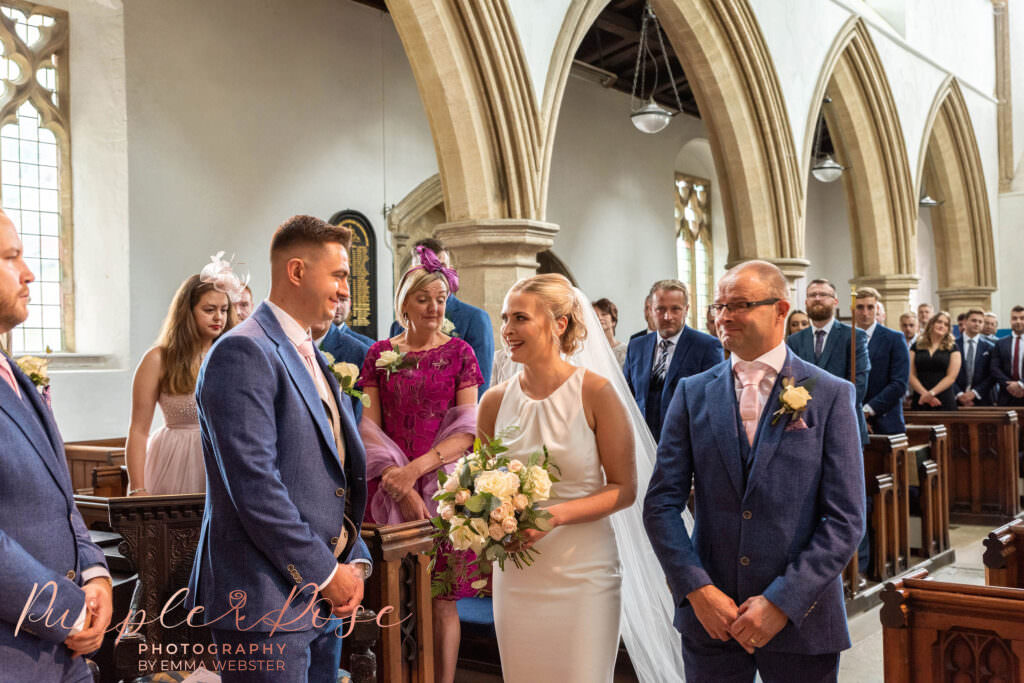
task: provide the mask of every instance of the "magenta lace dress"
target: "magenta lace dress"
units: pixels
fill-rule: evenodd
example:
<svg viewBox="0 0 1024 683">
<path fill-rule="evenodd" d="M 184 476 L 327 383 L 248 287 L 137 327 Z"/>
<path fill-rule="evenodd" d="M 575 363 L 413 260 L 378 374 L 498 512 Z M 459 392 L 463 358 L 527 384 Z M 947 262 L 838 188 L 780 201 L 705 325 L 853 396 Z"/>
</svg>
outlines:
<svg viewBox="0 0 1024 683">
<path fill-rule="evenodd" d="M 421 352 L 409 352 L 405 358 L 417 361 L 417 366 L 392 373 L 388 380 L 385 371 L 376 369 L 376 362 L 382 351 L 393 350 L 390 340 L 379 341 L 371 346 L 364 361 L 358 387 L 377 387 L 380 396 L 382 429 L 402 450 L 410 460 L 424 455 L 432 445 L 447 411 L 454 406 L 457 392 L 464 388 L 482 385 L 483 379 L 472 347 L 462 339 L 452 338 L 443 345 Z M 454 591 L 441 597 L 447 599 L 458 599 L 476 594 L 468 578 L 455 582 Z M 368 483 L 368 501 L 372 499 L 379 486 L 379 479 L 370 479 Z M 439 553 L 435 574 L 446 570 L 445 553 Z M 374 522 L 369 507 L 366 512 L 366 521 Z M 468 551 L 461 561 L 470 561 L 474 556 Z M 449 555 L 464 555 L 450 550 Z M 466 572 L 455 571 L 456 576 Z"/>
</svg>

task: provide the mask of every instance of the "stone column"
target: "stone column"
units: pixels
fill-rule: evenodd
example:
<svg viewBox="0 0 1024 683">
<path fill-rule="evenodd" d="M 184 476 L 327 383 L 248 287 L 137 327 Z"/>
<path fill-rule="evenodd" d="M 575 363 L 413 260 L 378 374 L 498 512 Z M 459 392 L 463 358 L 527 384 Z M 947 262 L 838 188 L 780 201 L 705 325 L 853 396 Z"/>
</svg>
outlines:
<svg viewBox="0 0 1024 683">
<path fill-rule="evenodd" d="M 855 278 L 850 282 L 855 288 L 864 287 L 872 287 L 880 292 L 886 312 L 886 326 L 892 329 L 899 330 L 899 317 L 903 312 L 911 311 L 910 298 L 910 291 L 917 288 L 919 283 L 919 277 L 915 275 L 901 274 L 869 276 Z M 841 296 L 840 301 L 846 301 Z"/>
<path fill-rule="evenodd" d="M 979 308 L 984 311 L 991 310 L 991 294 L 996 290 L 989 287 L 970 286 L 966 287 L 939 289 L 937 293 L 939 297 L 939 309 L 948 311 L 954 319 L 954 325 L 956 316 L 972 308 Z"/>
<path fill-rule="evenodd" d="M 787 279 L 789 294 L 789 300 L 794 309 L 797 300 L 796 293 L 797 281 L 806 277 L 807 270 L 810 265 L 810 261 L 802 258 L 771 258 L 764 259 L 780 268 Z"/>
<path fill-rule="evenodd" d="M 558 225 L 537 221 L 518 219 L 479 219 L 438 225 L 435 234 L 449 251 L 460 278 L 459 299 L 484 309 L 490 316 L 495 330 L 500 329 L 500 314 L 505 294 L 517 280 L 536 274 L 538 253 L 550 248 L 559 229 Z"/>
</svg>

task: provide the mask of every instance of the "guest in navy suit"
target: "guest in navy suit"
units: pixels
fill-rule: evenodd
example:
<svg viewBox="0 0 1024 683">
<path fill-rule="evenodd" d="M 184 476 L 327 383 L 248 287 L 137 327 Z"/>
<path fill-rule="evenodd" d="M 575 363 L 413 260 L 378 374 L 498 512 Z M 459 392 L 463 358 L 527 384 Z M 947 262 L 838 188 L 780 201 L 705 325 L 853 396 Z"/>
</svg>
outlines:
<svg viewBox="0 0 1024 683">
<path fill-rule="evenodd" d="M 460 301 L 452 293 L 445 304 L 445 317 L 455 326 L 450 330 L 445 328 L 444 333 L 450 336 L 456 336 L 466 341 L 473 348 L 484 382 L 478 389 L 481 397 L 490 385 L 494 355 L 494 330 L 489 316 L 484 310 Z M 429 238 L 415 242 L 414 247 L 423 246 L 434 252 L 444 265 L 451 266 L 450 254 L 438 239 Z M 389 337 L 394 338 L 403 332 L 405 328 L 396 320 L 391 326 Z"/>
<path fill-rule="evenodd" d="M 688 287 L 678 280 L 664 280 L 655 283 L 651 290 L 653 316 L 657 330 L 629 341 L 624 368 L 627 383 L 656 442 L 658 441 L 669 402 L 680 379 L 702 372 L 723 360 L 722 345 L 717 338 L 685 326 L 689 305 Z"/>
<path fill-rule="evenodd" d="M 350 315 L 352 306 L 351 303 L 351 297 L 347 296 L 339 298 L 339 304 L 333 321 L 335 326 L 343 333 L 359 341 L 364 345 L 368 347 L 373 345 L 377 341 L 356 331 L 346 323 Z"/>
<path fill-rule="evenodd" d="M 7 355 L 0 353 L 0 556 L 0 581 L 4 588 L 0 605 L 0 678 L 6 681 L 81 683 L 93 680 L 85 660 L 79 656 L 99 649 L 112 614 L 111 582 L 102 550 L 94 544 L 74 501 L 71 480 L 64 456 L 64 445 L 49 408 L 45 405 L 32 382 Z M 22 243 L 11 220 L 0 211 L 0 336 L 28 319 L 29 284 L 35 279 L 24 260 Z M 30 603 L 27 615 L 21 614 Z"/>
<path fill-rule="evenodd" d="M 811 326 L 789 337 L 787 342 L 791 349 L 803 360 L 817 366 L 838 377 L 849 380 L 851 373 L 851 327 L 835 318 L 839 303 L 834 285 L 826 279 L 815 279 L 808 284 L 806 302 L 807 312 L 812 322 Z M 867 346 L 867 337 L 863 330 L 856 330 L 856 404 L 862 445 L 866 444 L 868 439 L 867 425 L 862 409 L 866 394 L 871 366 Z"/>
<path fill-rule="evenodd" d="M 855 302 L 855 320 L 858 327 L 864 331 L 868 339 L 868 348 L 870 363 L 870 372 L 863 410 L 872 433 L 881 434 L 896 434 L 906 432 L 902 404 L 907 390 L 909 377 L 909 351 L 901 333 L 888 329 L 878 321 L 876 307 L 880 305 L 878 291 L 868 286 L 858 290 Z"/>
<path fill-rule="evenodd" d="M 342 643 L 331 616 L 350 616 L 362 602 L 363 582 L 369 574 L 369 551 L 358 535 L 366 502 L 365 455 L 349 402 L 340 400 L 338 385 L 309 336 L 312 323 L 332 319 L 340 295 L 347 295 L 349 230 L 309 216 L 295 216 L 277 229 L 271 247 L 272 284 L 269 298 L 244 322 L 219 339 L 203 362 L 196 390 L 208 480 L 206 507 L 189 587 L 188 607 L 203 605 L 203 616 L 233 615 L 210 625 L 214 641 L 225 650 L 220 660 L 244 660 L 240 669 L 221 672 L 224 683 L 300 683 L 336 680 Z M 265 658 L 270 647 L 284 670 L 246 670 Z M 286 627 L 273 632 L 275 612 Z M 325 599 L 318 608 L 308 609 L 315 597 Z M 238 606 L 238 595 L 245 595 L 244 605 Z"/>
<path fill-rule="evenodd" d="M 347 363 L 355 366 L 357 370 L 361 368 L 364 362 L 369 346 L 361 342 L 357 337 L 347 334 L 331 321 L 312 324 L 310 331 L 315 346 L 322 351 L 330 354 L 335 363 Z M 357 425 L 362 413 L 362 403 L 355 397 L 350 397 Z M 354 385 L 358 378 L 358 371 L 352 381 Z"/>
<path fill-rule="evenodd" d="M 718 309 L 718 332 L 731 358 L 708 371 L 680 381 L 669 408 L 644 509 L 645 527 L 677 604 L 674 623 L 681 634 L 687 681 L 751 682 L 758 671 L 764 681 L 836 681 L 840 651 L 850 647 L 841 574 L 861 537 L 864 520 L 865 491 L 853 385 L 799 359 L 784 343 L 787 285 L 781 270 L 765 261 L 751 261 L 732 268 L 719 282 L 714 306 Z M 693 485 L 696 489 L 693 537 L 688 534 L 681 516 Z M 801 412 L 775 415 L 786 405 Z M 798 387 L 811 394 L 811 401 L 801 397 Z"/>
<path fill-rule="evenodd" d="M 994 346 L 982 333 L 984 322 L 984 312 L 980 309 L 969 309 L 963 324 L 963 333 L 956 343 L 963 359 L 961 367 L 954 385 L 955 396 L 958 406 L 966 407 L 991 405 L 991 398 L 993 383 L 990 366 L 992 350 Z"/>
<path fill-rule="evenodd" d="M 998 388 L 997 404 L 1001 406 L 1024 406 L 1024 355 L 1024 306 L 1018 305 L 1011 308 L 1011 335 L 1000 339 L 993 349 L 990 366 L 993 379 Z"/>
</svg>

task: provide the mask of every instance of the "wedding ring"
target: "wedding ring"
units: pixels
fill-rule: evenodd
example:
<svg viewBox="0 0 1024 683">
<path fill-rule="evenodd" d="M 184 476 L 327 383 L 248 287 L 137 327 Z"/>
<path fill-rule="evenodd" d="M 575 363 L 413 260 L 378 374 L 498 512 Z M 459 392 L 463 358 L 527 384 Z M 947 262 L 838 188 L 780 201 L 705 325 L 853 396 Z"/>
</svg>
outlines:
<svg viewBox="0 0 1024 683">
<path fill-rule="evenodd" d="M 750 640 L 750 644 L 756 646 L 758 643 L 757 639 L 753 637 L 751 637 Z"/>
</svg>

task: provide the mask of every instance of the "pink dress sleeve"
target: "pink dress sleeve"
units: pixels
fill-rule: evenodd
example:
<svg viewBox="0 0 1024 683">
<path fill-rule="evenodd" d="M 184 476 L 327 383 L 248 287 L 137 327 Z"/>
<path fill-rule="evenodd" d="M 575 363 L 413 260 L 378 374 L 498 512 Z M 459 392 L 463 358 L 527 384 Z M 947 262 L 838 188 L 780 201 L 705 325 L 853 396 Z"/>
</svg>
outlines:
<svg viewBox="0 0 1024 683">
<path fill-rule="evenodd" d="M 473 386 L 479 386 L 483 384 L 483 378 L 474 352 L 469 344 L 463 341 L 459 346 L 459 358 L 461 362 L 461 368 L 458 373 L 457 378 L 457 391 Z"/>
<path fill-rule="evenodd" d="M 377 342 L 371 346 L 367 353 L 360 373 L 360 377 L 356 385 L 358 389 L 370 387 L 379 389 L 379 374 L 376 369 L 376 362 L 383 350 L 390 349 L 390 339 Z"/>
</svg>

